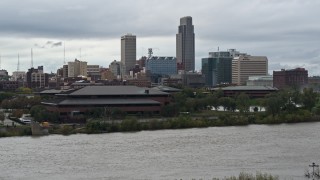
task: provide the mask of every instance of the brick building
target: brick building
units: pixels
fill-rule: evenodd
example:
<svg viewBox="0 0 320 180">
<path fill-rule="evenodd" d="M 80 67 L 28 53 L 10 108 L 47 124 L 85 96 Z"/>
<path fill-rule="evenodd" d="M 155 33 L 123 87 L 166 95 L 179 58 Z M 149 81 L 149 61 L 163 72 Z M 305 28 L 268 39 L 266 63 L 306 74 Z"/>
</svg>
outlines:
<svg viewBox="0 0 320 180">
<path fill-rule="evenodd" d="M 303 68 L 295 68 L 297 69 L 284 70 L 286 69 L 281 69 L 281 71 L 273 71 L 273 86 L 279 89 L 290 88 L 288 87 L 295 88 L 301 88 L 307 85 L 308 83 L 308 71 Z"/>
</svg>

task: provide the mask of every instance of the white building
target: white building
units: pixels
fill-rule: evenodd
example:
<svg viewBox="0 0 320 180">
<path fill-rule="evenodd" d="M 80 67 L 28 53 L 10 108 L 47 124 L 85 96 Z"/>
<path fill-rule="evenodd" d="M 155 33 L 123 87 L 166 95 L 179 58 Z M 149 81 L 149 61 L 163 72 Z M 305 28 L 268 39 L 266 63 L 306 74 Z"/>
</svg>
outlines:
<svg viewBox="0 0 320 180">
<path fill-rule="evenodd" d="M 232 82 L 233 84 L 242 85 L 246 84 L 247 79 L 248 81 L 249 76 L 266 76 L 268 73 L 268 60 L 266 56 L 259 56 L 243 55 L 238 56 L 240 57 L 235 57 L 232 61 Z"/>
</svg>

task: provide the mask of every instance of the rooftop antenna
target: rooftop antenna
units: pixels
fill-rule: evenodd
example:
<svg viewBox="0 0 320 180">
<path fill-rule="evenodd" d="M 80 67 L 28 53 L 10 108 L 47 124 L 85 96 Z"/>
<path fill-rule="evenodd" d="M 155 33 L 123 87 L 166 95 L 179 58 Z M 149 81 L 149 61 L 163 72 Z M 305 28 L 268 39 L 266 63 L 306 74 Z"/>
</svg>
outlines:
<svg viewBox="0 0 320 180">
<path fill-rule="evenodd" d="M 18 55 L 18 60 L 17 67 L 17 71 L 19 71 L 20 67 L 20 66 L 19 53 Z"/>
<path fill-rule="evenodd" d="M 218 53 L 219 51 L 219 45 L 218 47 Z"/>
<path fill-rule="evenodd" d="M 81 53 L 81 47 L 80 50 L 80 60 L 82 60 Z"/>
<path fill-rule="evenodd" d="M 66 64 L 65 57 L 65 41 L 64 44 L 64 64 Z"/>
<path fill-rule="evenodd" d="M 150 59 L 152 57 L 153 53 L 153 49 L 152 48 L 148 48 L 148 58 Z"/>
<path fill-rule="evenodd" d="M 1 64 L 2 62 L 1 57 L 1 53 L 0 56 L 0 70 L 1 68 Z"/>
<path fill-rule="evenodd" d="M 31 68 L 33 68 L 33 49 L 31 47 Z"/>
</svg>

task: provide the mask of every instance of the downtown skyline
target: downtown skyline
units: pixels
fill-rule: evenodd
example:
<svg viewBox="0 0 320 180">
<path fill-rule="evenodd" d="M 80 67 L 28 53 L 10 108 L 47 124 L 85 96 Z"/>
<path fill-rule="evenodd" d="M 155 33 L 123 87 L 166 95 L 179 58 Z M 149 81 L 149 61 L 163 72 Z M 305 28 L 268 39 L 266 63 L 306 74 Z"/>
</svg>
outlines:
<svg viewBox="0 0 320 180">
<path fill-rule="evenodd" d="M 55 72 L 57 68 L 62 66 L 64 59 L 64 43 L 66 51 L 65 62 L 72 61 L 76 58 L 86 61 L 90 64 L 96 64 L 106 67 L 115 59 L 120 61 L 121 50 L 120 39 L 124 34 L 131 33 L 137 35 L 137 59 L 143 56 L 147 56 L 147 48 L 154 48 L 154 56 L 176 56 L 176 35 L 180 17 L 191 16 L 195 27 L 195 70 L 201 70 L 201 58 L 207 57 L 209 52 L 217 51 L 218 47 L 222 51 L 234 48 L 242 52 L 246 52 L 252 55 L 258 55 L 267 56 L 269 60 L 269 72 L 283 68 L 303 67 L 309 70 L 310 75 L 319 75 L 320 43 L 320 25 L 316 23 L 320 13 L 316 10 L 320 8 L 320 3 L 311 0 L 303 1 L 294 1 L 284 0 L 280 2 L 263 0 L 247 0 L 239 2 L 234 0 L 220 1 L 201 0 L 196 2 L 188 0 L 182 4 L 178 1 L 161 2 L 157 0 L 149 1 L 141 0 L 132 2 L 128 1 L 117 2 L 111 1 L 100 1 L 96 0 L 89 3 L 85 1 L 49 1 L 29 0 L 24 2 L 2 0 L 0 4 L 1 17 L 0 40 L 1 68 L 8 70 L 10 74 L 17 69 L 18 55 L 20 53 L 20 70 L 26 71 L 31 66 L 31 59 L 30 50 L 33 49 L 33 66 L 43 65 L 46 72 Z"/>
</svg>

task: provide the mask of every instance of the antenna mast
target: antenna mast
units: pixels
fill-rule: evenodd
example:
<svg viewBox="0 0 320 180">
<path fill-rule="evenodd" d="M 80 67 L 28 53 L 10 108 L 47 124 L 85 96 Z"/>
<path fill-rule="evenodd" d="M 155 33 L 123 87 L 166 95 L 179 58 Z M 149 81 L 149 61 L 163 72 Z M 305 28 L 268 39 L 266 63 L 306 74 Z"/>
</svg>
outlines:
<svg viewBox="0 0 320 180">
<path fill-rule="evenodd" d="M 64 43 L 64 62 L 62 63 L 66 64 L 65 57 L 65 41 Z"/>
<path fill-rule="evenodd" d="M 33 49 L 31 47 L 31 68 L 33 68 Z"/>
<path fill-rule="evenodd" d="M 20 67 L 20 66 L 19 53 L 18 55 L 18 60 L 17 67 L 17 71 L 19 71 Z"/>
<path fill-rule="evenodd" d="M 2 64 L 1 53 L 0 55 L 0 70 L 1 68 L 1 62 Z"/>
</svg>

